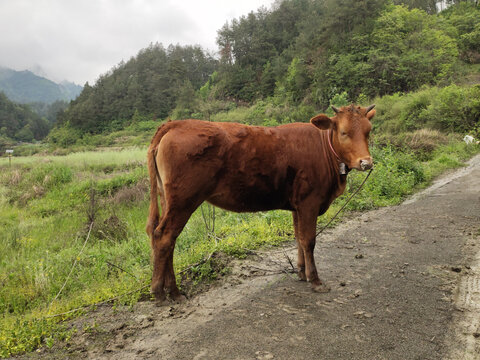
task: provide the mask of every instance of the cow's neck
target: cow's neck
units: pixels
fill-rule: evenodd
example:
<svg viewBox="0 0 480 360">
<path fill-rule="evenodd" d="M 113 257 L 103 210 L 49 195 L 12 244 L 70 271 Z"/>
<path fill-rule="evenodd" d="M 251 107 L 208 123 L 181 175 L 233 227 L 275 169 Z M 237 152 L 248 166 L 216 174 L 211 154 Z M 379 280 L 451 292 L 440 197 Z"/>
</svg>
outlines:
<svg viewBox="0 0 480 360">
<path fill-rule="evenodd" d="M 333 146 L 332 139 L 333 133 L 331 129 L 329 129 L 326 134 L 328 146 L 330 151 L 333 155 L 336 160 L 336 162 L 338 165 L 338 170 L 340 175 L 344 175 L 346 176 L 350 170 L 346 164 L 342 161 L 340 157 L 335 150 Z"/>
<path fill-rule="evenodd" d="M 319 182 L 321 185 L 323 197 L 322 204 L 320 208 L 319 215 L 323 214 L 334 200 L 344 192 L 346 185 L 347 174 L 341 174 L 340 167 L 341 160 L 335 155 L 329 143 L 331 134 L 329 130 L 321 131 L 321 140 L 320 145 L 322 149 L 319 151 L 325 155 L 323 155 L 324 165 L 322 166 L 323 170 L 320 174 L 321 178 Z"/>
</svg>

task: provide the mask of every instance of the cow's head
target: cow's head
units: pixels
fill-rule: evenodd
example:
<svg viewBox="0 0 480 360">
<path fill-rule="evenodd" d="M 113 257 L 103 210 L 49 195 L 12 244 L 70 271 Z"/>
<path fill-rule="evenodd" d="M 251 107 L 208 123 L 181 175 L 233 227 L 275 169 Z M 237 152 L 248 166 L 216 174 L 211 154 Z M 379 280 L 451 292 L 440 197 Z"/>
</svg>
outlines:
<svg viewBox="0 0 480 360">
<path fill-rule="evenodd" d="M 331 141 L 334 151 L 343 163 L 344 162 L 350 169 L 365 170 L 373 168 L 373 161 L 368 148 L 368 140 L 371 129 L 371 125 L 370 121 L 375 114 L 374 105 L 369 106 L 365 108 L 353 105 L 338 108 L 331 106 L 336 115 L 331 118 L 324 114 L 317 115 L 310 120 L 313 125 L 322 130 L 331 130 L 327 135 L 330 136 Z"/>
</svg>

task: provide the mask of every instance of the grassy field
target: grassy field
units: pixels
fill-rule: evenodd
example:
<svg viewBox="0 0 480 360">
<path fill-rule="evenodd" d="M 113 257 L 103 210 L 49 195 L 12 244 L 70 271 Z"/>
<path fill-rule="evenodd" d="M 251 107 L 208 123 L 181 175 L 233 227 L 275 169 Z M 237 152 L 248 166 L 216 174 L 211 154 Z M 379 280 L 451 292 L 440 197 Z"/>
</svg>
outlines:
<svg viewBox="0 0 480 360">
<path fill-rule="evenodd" d="M 78 152 L 62 156 L 44 156 L 14 157 L 10 168 L 7 158 L 0 158 L 0 357 L 32 350 L 40 346 L 51 346 L 55 341 L 72 336 L 62 320 L 78 315 L 82 311 L 69 311 L 114 298 L 117 303 L 132 304 L 147 295 L 151 271 L 149 240 L 144 230 L 148 207 L 148 188 L 145 147 L 132 147 L 128 149 Z M 202 261 L 215 251 L 232 256 L 245 256 L 249 249 L 274 245 L 293 239 L 291 216 L 288 212 L 277 211 L 251 214 L 236 214 L 216 209 L 214 219 L 211 206 L 203 205 L 192 217 L 177 242 L 175 257 L 176 274 L 189 277 L 191 283 L 213 279 L 228 268 L 220 270 L 210 261 Z M 378 137 L 372 147 L 372 154 L 376 161 L 375 170 L 362 191 L 348 206 L 348 210 L 364 210 L 397 203 L 417 189 L 426 186 L 433 178 L 447 169 L 457 167 L 479 150 L 477 146 L 467 146 L 457 137 L 428 132 L 404 134 L 401 143 L 420 145 L 410 152 L 395 145 L 396 138 Z M 320 222 L 325 223 L 344 202 L 348 193 L 338 199 Z M 365 174 L 353 172 L 349 179 L 349 192 L 362 181 Z"/>
</svg>

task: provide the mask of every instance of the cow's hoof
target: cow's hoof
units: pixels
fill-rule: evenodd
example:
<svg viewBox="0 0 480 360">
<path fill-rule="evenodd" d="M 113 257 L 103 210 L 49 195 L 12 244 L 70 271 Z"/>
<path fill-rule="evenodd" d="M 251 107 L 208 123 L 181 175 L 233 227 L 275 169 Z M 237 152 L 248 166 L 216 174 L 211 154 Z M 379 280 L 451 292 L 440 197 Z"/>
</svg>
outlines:
<svg viewBox="0 0 480 360">
<path fill-rule="evenodd" d="M 306 276 L 305 271 L 300 270 L 298 273 L 299 280 L 302 281 L 307 281 L 307 277 Z"/>
<path fill-rule="evenodd" d="M 161 305 L 163 305 L 167 303 L 166 293 L 162 290 L 158 291 L 152 291 L 150 292 L 154 295 L 155 301 L 155 303 L 160 306 Z"/>
<path fill-rule="evenodd" d="M 161 296 L 157 296 L 155 293 L 155 302 L 154 300 L 155 306 L 160 307 L 164 306 L 169 304 L 169 301 L 165 295 Z"/>
<path fill-rule="evenodd" d="M 180 294 L 178 294 L 174 296 L 171 295 L 172 300 L 176 303 L 178 304 L 183 303 L 187 300 L 186 296 L 183 296 L 185 295 L 178 293 Z"/>
<path fill-rule="evenodd" d="M 328 286 L 324 284 L 320 283 L 321 284 L 312 284 L 312 289 L 314 292 L 321 293 L 326 293 L 330 292 L 331 288 Z"/>
<path fill-rule="evenodd" d="M 162 300 L 157 300 L 156 298 L 154 305 L 157 307 L 162 307 L 170 304 L 170 302 L 166 298 Z"/>
</svg>

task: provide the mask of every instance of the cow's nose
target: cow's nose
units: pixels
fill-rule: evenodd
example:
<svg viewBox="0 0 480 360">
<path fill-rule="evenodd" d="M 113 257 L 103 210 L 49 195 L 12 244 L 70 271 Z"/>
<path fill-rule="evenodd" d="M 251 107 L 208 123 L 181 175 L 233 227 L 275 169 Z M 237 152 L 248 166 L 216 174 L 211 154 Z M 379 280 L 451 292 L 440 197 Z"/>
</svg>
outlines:
<svg viewBox="0 0 480 360">
<path fill-rule="evenodd" d="M 364 159 L 360 161 L 360 166 L 363 171 L 372 169 L 373 167 L 373 162 L 371 158 L 369 159 Z"/>
</svg>

